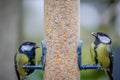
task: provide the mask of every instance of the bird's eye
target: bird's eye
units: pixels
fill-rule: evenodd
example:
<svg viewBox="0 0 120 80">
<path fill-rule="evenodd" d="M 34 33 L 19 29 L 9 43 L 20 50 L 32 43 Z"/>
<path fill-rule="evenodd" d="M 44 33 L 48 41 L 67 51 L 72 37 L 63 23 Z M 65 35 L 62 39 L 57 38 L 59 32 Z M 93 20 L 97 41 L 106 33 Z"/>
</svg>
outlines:
<svg viewBox="0 0 120 80">
<path fill-rule="evenodd" d="M 101 36 L 99 35 L 98 37 L 100 41 L 107 44 L 108 43 L 110 43 L 110 38 L 109 38 L 105 36 Z"/>
<path fill-rule="evenodd" d="M 21 49 L 23 52 L 26 51 L 31 51 L 33 47 L 34 46 L 27 45 L 23 45 L 21 48 Z"/>
</svg>

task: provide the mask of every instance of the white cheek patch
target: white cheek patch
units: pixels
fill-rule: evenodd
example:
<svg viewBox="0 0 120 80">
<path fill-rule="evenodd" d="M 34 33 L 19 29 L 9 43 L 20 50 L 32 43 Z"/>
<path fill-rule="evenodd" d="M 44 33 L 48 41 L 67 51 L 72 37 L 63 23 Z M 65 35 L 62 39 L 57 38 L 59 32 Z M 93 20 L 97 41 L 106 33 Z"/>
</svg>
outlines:
<svg viewBox="0 0 120 80">
<path fill-rule="evenodd" d="M 26 46 L 22 46 L 21 49 L 23 52 L 26 51 L 30 51 L 33 47 L 34 46 L 24 45 Z"/>
<path fill-rule="evenodd" d="M 103 36 L 98 36 L 99 40 L 104 43 L 109 43 L 110 42 L 110 38 Z"/>
</svg>

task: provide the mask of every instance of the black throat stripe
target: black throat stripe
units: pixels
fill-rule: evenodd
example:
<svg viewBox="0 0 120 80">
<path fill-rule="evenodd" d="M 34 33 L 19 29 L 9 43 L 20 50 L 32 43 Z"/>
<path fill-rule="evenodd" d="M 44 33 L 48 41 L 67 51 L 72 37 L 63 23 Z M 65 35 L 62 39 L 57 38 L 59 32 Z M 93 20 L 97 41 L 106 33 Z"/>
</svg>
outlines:
<svg viewBox="0 0 120 80">
<path fill-rule="evenodd" d="M 96 44 L 94 48 L 95 56 L 95 64 L 98 64 L 98 58 L 97 60 L 98 55 L 96 50 L 98 46 Z"/>
</svg>

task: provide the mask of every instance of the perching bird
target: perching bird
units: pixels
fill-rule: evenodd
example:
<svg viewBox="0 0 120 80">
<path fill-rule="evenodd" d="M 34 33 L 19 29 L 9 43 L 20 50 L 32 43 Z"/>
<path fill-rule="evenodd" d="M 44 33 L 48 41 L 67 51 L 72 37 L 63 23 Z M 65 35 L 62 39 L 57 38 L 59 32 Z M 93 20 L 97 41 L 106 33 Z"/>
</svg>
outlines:
<svg viewBox="0 0 120 80">
<path fill-rule="evenodd" d="M 15 70 L 18 78 L 18 80 L 24 80 L 27 75 L 31 74 L 34 70 L 28 69 L 24 69 L 22 68 L 24 64 L 25 65 L 35 65 L 35 49 L 40 47 L 36 45 L 36 43 L 28 41 L 23 43 L 19 46 L 19 47 L 14 57 Z"/>
<path fill-rule="evenodd" d="M 92 34 L 95 38 L 95 40 L 92 44 L 90 50 L 90 55 L 91 53 L 92 62 L 93 60 L 96 65 L 98 64 L 102 65 L 101 66 L 106 72 L 109 78 L 109 80 L 114 80 L 113 77 L 112 73 L 113 65 L 113 55 L 111 50 L 109 46 L 112 42 L 110 37 L 105 33 L 101 32 L 92 32 Z"/>
</svg>

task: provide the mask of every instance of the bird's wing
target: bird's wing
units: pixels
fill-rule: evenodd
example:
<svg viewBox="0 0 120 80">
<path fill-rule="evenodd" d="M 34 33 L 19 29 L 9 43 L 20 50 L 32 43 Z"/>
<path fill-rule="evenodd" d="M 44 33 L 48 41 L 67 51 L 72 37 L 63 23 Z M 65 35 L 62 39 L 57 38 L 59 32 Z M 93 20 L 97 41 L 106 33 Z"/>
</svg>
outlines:
<svg viewBox="0 0 120 80">
<path fill-rule="evenodd" d="M 110 48 L 109 46 L 108 48 L 110 60 L 110 64 L 109 68 L 105 70 L 109 78 L 109 80 L 114 80 L 112 73 L 113 71 L 113 57 L 114 57 L 111 49 Z"/>
<path fill-rule="evenodd" d="M 17 64 L 16 59 L 18 52 L 16 52 L 14 58 L 14 64 L 15 70 L 18 80 L 20 80 L 20 76 L 17 70 Z"/>
<path fill-rule="evenodd" d="M 114 57 L 111 49 L 110 48 L 109 46 L 108 48 L 110 60 L 110 71 L 112 74 L 113 66 L 113 59 Z"/>
</svg>

